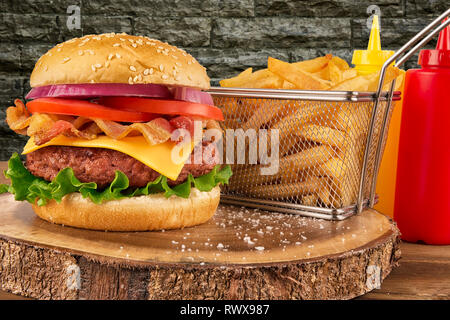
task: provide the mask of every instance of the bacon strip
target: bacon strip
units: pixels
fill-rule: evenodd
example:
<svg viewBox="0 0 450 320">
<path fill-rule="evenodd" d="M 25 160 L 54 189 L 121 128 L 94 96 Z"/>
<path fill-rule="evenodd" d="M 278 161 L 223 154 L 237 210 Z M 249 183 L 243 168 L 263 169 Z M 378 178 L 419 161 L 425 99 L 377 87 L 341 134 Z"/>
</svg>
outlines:
<svg viewBox="0 0 450 320">
<path fill-rule="evenodd" d="M 60 134 L 70 137 L 77 137 L 87 139 L 93 139 L 103 132 L 106 135 L 114 139 L 121 139 L 127 136 L 143 135 L 150 145 L 162 143 L 170 139 L 172 133 L 175 129 L 173 125 L 167 120 L 163 118 L 157 118 L 145 123 L 135 123 L 128 125 L 123 125 L 117 122 L 106 120 L 50 114 L 37 114 L 30 115 L 22 101 L 15 99 L 15 106 L 8 107 L 6 120 L 10 128 L 17 133 L 30 136 L 34 136 L 36 145 L 41 145 L 49 141 Z"/>
</svg>

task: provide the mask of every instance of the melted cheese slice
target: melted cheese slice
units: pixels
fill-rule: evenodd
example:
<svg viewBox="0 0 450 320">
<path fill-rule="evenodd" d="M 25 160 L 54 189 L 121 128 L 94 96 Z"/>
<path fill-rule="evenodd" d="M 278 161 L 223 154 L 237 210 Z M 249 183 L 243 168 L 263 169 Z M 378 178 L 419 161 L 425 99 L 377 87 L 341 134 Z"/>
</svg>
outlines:
<svg viewBox="0 0 450 320">
<path fill-rule="evenodd" d="M 62 146 L 87 147 L 104 148 L 119 151 L 128 155 L 143 163 L 154 170 L 172 180 L 176 180 L 182 169 L 186 161 L 192 152 L 194 144 L 177 145 L 173 142 L 169 141 L 155 145 L 149 145 L 143 136 L 126 137 L 122 139 L 118 140 L 113 139 L 106 136 L 101 136 L 95 139 L 89 140 L 77 138 L 71 138 L 61 135 L 42 145 L 36 145 L 32 136 L 24 147 L 22 154 L 26 154 L 47 146 L 57 145 Z"/>
</svg>

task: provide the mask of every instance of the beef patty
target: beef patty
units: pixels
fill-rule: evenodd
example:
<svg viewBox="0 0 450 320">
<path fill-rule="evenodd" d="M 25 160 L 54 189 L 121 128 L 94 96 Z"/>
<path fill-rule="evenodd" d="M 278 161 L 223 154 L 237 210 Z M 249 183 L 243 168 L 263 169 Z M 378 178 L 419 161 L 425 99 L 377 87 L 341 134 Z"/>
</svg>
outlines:
<svg viewBox="0 0 450 320">
<path fill-rule="evenodd" d="M 160 174 L 146 165 L 132 157 L 118 151 L 100 148 L 75 147 L 65 146 L 48 146 L 27 154 L 26 161 L 26 167 L 35 176 L 40 177 L 48 181 L 52 181 L 61 170 L 67 167 L 72 168 L 77 179 L 83 182 L 95 182 L 101 190 L 110 184 L 114 179 L 116 170 L 123 172 L 129 179 L 130 187 L 143 187 L 149 182 L 155 180 Z M 214 148 L 205 149 L 210 146 L 210 142 L 205 142 L 202 146 L 203 155 L 201 164 L 194 163 L 194 152 L 191 156 L 191 162 L 184 165 L 181 172 L 175 181 L 168 179 L 168 184 L 172 186 L 180 184 L 186 180 L 189 174 L 191 174 L 196 177 L 209 173 L 219 161 L 218 154 Z"/>
</svg>

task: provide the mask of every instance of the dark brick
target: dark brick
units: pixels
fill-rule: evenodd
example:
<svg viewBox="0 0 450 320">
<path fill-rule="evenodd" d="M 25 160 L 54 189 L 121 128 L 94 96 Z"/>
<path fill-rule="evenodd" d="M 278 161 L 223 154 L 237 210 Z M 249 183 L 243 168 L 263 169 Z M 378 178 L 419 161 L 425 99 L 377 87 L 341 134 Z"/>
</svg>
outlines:
<svg viewBox="0 0 450 320">
<path fill-rule="evenodd" d="M 52 15 L 26 14 L 20 14 L 0 13 L 0 39 L 3 43 L 4 40 L 14 42 L 20 43 L 23 41 L 33 41 L 52 42 L 56 42 L 60 40 L 59 35 L 59 29 L 57 25 L 56 17 Z"/>
<path fill-rule="evenodd" d="M 26 136 L 18 135 L 11 131 L 5 133 L 2 132 L 0 136 L 0 161 L 7 161 L 11 156 L 14 152 L 21 153 L 28 139 Z"/>
<path fill-rule="evenodd" d="M 333 0 L 329 1 L 317 0 L 302 1 L 294 0 L 255 0 L 255 10 L 257 16 L 279 16 L 320 17 L 364 17 L 373 14 L 367 9 L 372 5 L 377 5 L 381 11 L 381 16 L 392 17 L 403 16 L 403 11 L 402 0 L 382 0 L 374 2 L 370 0 L 357 1 L 353 0 Z"/>
<path fill-rule="evenodd" d="M 1 0 L 5 3 L 3 12 L 23 14 L 34 14 L 38 13 L 45 14 L 59 14 L 66 13 L 69 6 L 73 5 L 77 5 L 81 7 L 82 0 L 30 0 Z"/>
<path fill-rule="evenodd" d="M 81 29 L 77 29 L 69 30 L 67 26 L 67 16 L 58 16 L 57 19 L 58 23 L 58 27 L 60 28 L 62 41 L 65 41 L 75 37 L 78 37 L 89 34 L 97 34 L 111 32 L 115 32 L 119 33 L 123 32 L 128 33 L 132 33 L 132 17 L 118 17 L 96 16 L 87 16 L 81 15 Z"/>
<path fill-rule="evenodd" d="M 429 16 L 436 17 L 443 13 L 447 9 L 449 8 L 449 0 L 406 0 L 406 16 L 410 17 Z"/>
<path fill-rule="evenodd" d="M 380 34 L 381 38 L 382 48 L 394 50 L 400 47 L 424 28 L 433 19 L 429 18 L 417 18 L 415 19 L 385 19 L 382 21 Z M 367 27 L 365 20 L 357 19 L 352 21 L 353 42 L 354 49 L 366 48 L 369 39 L 370 31 Z M 430 45 L 437 42 L 433 40 Z"/>
<path fill-rule="evenodd" d="M 164 18 L 142 17 L 135 18 L 135 33 L 139 35 L 144 35 L 164 41 L 176 46 L 193 47 L 200 47 L 209 46 L 210 42 L 211 19 L 198 17 L 192 18 L 188 17 L 184 18 Z"/>
<path fill-rule="evenodd" d="M 22 67 L 25 74 L 29 76 L 35 65 L 38 59 L 57 43 L 51 44 L 32 44 L 26 43 L 22 45 L 20 61 L 21 59 Z"/>
<path fill-rule="evenodd" d="M 16 72 L 21 69 L 21 62 L 20 58 L 21 50 L 20 46 L 18 44 L 6 43 L 1 44 L 0 57 L 0 72 Z"/>
<path fill-rule="evenodd" d="M 277 48 L 295 48 L 298 46 L 309 48 L 314 47 L 342 48 L 349 47 L 351 42 L 351 34 L 350 21 L 346 19 L 330 18 L 326 19 L 304 18 L 285 18 L 276 17 L 272 18 L 266 18 L 244 19 L 240 18 L 226 19 L 216 19 L 213 25 L 212 36 L 212 46 L 218 48 L 225 48 L 238 47 L 242 49 Z"/>
<path fill-rule="evenodd" d="M 25 77 L 19 75 L 9 74 L 0 74 L 0 104 L 1 102 L 0 109 L 5 103 L 10 104 L 16 98 L 22 98 L 23 92 L 23 84 Z"/>
<path fill-rule="evenodd" d="M 217 4 L 217 15 L 223 17 L 250 17 L 255 16 L 254 4 L 255 0 L 216 0 Z"/>
<path fill-rule="evenodd" d="M 193 55 L 202 65 L 206 67 L 213 84 L 217 84 L 220 79 L 236 76 L 240 72 L 249 67 L 254 68 L 254 71 L 267 67 L 267 58 L 270 56 L 287 61 L 289 60 L 289 51 L 284 49 L 279 50 L 275 49 L 247 50 L 243 50 L 238 48 L 232 49 L 223 49 L 225 50 L 206 48 L 196 49 L 186 48 L 186 51 Z"/>
<path fill-rule="evenodd" d="M 308 49 L 298 48 L 290 52 L 290 62 L 294 62 L 306 60 L 315 58 L 319 56 L 323 56 L 327 54 L 332 54 L 341 58 L 345 60 L 350 64 L 352 59 L 353 51 L 352 49 L 326 49 L 316 48 Z"/>
<path fill-rule="evenodd" d="M 83 14 L 87 14 L 122 15 L 142 16 L 149 17 L 190 16 L 207 16 L 214 15 L 216 11 L 216 5 L 214 0 L 185 0 L 181 1 L 177 0 L 155 0 L 151 1 L 133 0 L 106 0 L 102 1 L 84 1 L 82 9 Z"/>
</svg>

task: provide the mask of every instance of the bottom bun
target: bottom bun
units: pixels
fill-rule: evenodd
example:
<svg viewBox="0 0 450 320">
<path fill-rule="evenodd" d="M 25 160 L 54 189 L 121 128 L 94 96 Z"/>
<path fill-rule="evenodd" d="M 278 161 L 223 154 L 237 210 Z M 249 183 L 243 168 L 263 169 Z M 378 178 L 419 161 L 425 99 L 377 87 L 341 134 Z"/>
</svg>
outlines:
<svg viewBox="0 0 450 320">
<path fill-rule="evenodd" d="M 214 215 L 220 200 L 220 188 L 217 186 L 209 192 L 202 192 L 197 189 L 192 189 L 189 198 L 181 198 L 174 195 L 167 199 L 162 193 L 108 201 L 101 204 L 95 204 L 89 199 L 83 198 L 80 193 L 72 193 L 63 197 L 62 201 L 58 203 L 54 200 L 49 201 L 45 206 L 32 205 L 35 213 L 41 218 L 50 222 L 63 225 L 88 229 L 114 231 L 144 231 L 168 229 L 175 229 L 197 225 L 206 222 Z"/>
</svg>

